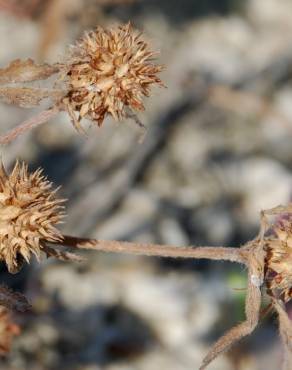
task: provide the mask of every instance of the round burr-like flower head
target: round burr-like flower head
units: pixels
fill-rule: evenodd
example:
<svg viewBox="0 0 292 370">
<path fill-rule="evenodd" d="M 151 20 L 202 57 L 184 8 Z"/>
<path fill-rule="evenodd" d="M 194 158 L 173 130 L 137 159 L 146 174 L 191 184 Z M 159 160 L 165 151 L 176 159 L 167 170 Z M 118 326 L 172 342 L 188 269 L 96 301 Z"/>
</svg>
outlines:
<svg viewBox="0 0 292 370">
<path fill-rule="evenodd" d="M 39 258 L 44 243 L 49 242 L 62 241 L 62 235 L 55 227 L 61 220 L 63 216 L 63 209 L 62 204 L 64 200 L 55 198 L 56 190 L 52 190 L 52 184 L 42 174 L 42 170 L 38 170 L 30 174 L 26 164 L 17 162 L 11 173 L 7 174 L 2 164 L 0 167 L 0 260 L 4 261 L 8 268 L 9 272 L 14 273 L 18 272 L 21 267 L 23 260 L 29 261 L 32 253 Z"/>
<path fill-rule="evenodd" d="M 162 81 L 156 76 L 164 67 L 153 63 L 153 59 L 156 53 L 149 50 L 147 43 L 142 39 L 141 34 L 133 31 L 131 25 L 129 24 L 108 31 L 100 27 L 94 31 L 87 33 L 79 43 L 73 47 L 71 55 L 65 67 L 65 74 L 64 79 L 68 86 L 68 93 L 63 102 L 77 128 L 81 118 L 86 117 L 96 122 L 101 126 L 107 114 L 111 115 L 117 120 L 127 117 L 130 111 L 141 111 L 145 109 L 141 98 L 149 95 L 151 86 L 157 84 L 162 86 Z M 75 112 L 79 112 L 79 118 L 75 117 Z"/>
</svg>

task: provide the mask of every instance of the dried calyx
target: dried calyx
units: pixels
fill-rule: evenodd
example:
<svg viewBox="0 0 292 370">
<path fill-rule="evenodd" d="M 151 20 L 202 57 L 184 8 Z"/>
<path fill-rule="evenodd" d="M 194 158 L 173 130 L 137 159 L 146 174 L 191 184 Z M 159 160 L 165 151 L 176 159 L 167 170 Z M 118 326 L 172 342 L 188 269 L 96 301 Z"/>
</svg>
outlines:
<svg viewBox="0 0 292 370">
<path fill-rule="evenodd" d="M 274 298 L 282 300 L 285 303 L 292 299 L 292 214 L 283 214 L 278 219 L 272 229 L 272 233 L 270 237 L 266 239 L 266 248 L 267 252 L 265 265 L 266 269 L 265 278 L 268 290 L 268 294 Z"/>
<path fill-rule="evenodd" d="M 52 185 L 46 178 L 40 169 L 30 174 L 26 164 L 17 162 L 14 167 L 11 173 L 7 174 L 2 164 L 0 167 L 0 259 L 4 261 L 8 268 L 9 272 L 14 273 L 18 272 L 21 267 L 23 260 L 29 261 L 32 254 L 39 258 L 42 250 L 46 242 L 54 242 L 62 240 L 62 236 L 59 230 L 54 226 L 62 220 L 63 214 L 62 199 L 57 199 L 55 195 L 56 190 L 52 190 Z"/>
<path fill-rule="evenodd" d="M 156 53 L 149 50 L 147 43 L 142 39 L 141 34 L 133 31 L 131 25 L 127 24 L 116 29 L 108 30 L 99 27 L 94 31 L 85 34 L 82 40 L 73 47 L 71 57 L 64 65 L 64 74 L 63 78 L 68 85 L 68 93 L 63 100 L 64 105 L 69 113 L 76 127 L 79 127 L 80 120 L 84 117 L 96 122 L 100 126 L 103 122 L 106 115 L 112 115 L 116 121 L 128 116 L 127 109 L 134 112 L 144 110 L 142 98 L 149 95 L 151 86 L 157 84 L 162 86 L 162 81 L 156 76 L 164 67 L 153 63 L 153 59 Z M 78 117 L 75 117 L 75 112 L 78 112 Z"/>
</svg>

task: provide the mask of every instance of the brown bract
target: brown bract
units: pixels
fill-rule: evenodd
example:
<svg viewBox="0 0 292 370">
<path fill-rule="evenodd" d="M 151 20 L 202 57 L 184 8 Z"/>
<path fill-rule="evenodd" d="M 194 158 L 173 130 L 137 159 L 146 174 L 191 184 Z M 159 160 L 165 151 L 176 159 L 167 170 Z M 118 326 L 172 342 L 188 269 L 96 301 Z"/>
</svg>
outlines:
<svg viewBox="0 0 292 370">
<path fill-rule="evenodd" d="M 291 215 L 288 214 L 283 216 L 276 223 L 273 230 L 274 232 L 274 237 L 269 238 L 266 243 L 267 252 L 266 261 L 266 271 L 265 278 L 269 295 L 277 299 L 287 302 L 292 298 L 292 230 Z"/>
<path fill-rule="evenodd" d="M 54 226 L 60 222 L 63 216 L 62 205 L 64 200 L 55 198 L 56 191 L 52 189 L 52 184 L 42 175 L 42 171 L 38 170 L 30 174 L 26 165 L 17 162 L 11 174 L 7 174 L 2 164 L 0 167 L 0 260 L 3 260 L 7 265 L 9 272 L 14 273 L 18 272 L 21 267 L 23 260 L 29 261 L 33 253 L 38 259 L 45 242 L 54 242 L 62 240 L 62 235 Z"/>
<path fill-rule="evenodd" d="M 128 116 L 128 111 L 144 111 L 142 97 L 150 95 L 150 87 L 156 84 L 163 85 L 157 74 L 164 68 L 160 65 L 153 64 L 153 59 L 156 54 L 149 49 L 147 43 L 142 39 L 141 34 L 133 31 L 129 22 L 126 26 L 121 26 L 116 29 L 108 30 L 99 27 L 94 31 L 85 34 L 82 40 L 73 47 L 71 56 L 65 66 L 63 78 L 68 85 L 68 93 L 63 102 L 72 119 L 75 126 L 80 129 L 79 123 L 84 116 L 102 125 L 106 115 L 112 115 L 116 121 Z M 74 115 L 78 112 L 78 117 Z"/>
</svg>

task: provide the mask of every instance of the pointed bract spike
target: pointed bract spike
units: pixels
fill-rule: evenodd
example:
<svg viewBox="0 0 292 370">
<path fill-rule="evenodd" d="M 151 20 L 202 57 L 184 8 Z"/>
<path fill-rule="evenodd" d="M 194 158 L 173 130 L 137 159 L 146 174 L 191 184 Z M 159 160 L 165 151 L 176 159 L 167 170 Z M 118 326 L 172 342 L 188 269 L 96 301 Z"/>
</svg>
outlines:
<svg viewBox="0 0 292 370">
<path fill-rule="evenodd" d="M 17 160 L 11 173 L 9 177 L 9 180 L 14 184 L 16 183 L 17 179 L 19 176 L 20 169 L 19 171 L 20 165 L 19 160 Z"/>
<path fill-rule="evenodd" d="M 5 181 L 7 179 L 7 175 L 6 171 L 4 167 L 4 165 L 1 159 L 0 164 L 0 179 Z"/>
</svg>

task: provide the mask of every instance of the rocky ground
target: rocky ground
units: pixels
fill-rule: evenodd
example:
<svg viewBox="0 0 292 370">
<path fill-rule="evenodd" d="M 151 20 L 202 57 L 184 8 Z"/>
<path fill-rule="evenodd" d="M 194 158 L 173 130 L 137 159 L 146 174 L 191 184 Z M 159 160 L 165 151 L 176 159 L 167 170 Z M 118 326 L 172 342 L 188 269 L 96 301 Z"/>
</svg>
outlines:
<svg viewBox="0 0 292 370">
<path fill-rule="evenodd" d="M 144 30 L 152 45 L 161 51 L 160 60 L 167 67 L 161 75 L 168 89 L 156 89 L 146 104 L 146 113 L 140 116 L 148 128 L 143 144 L 139 142 L 140 130 L 133 122 L 127 121 L 120 124 L 107 120 L 102 128 L 88 126 L 89 138 L 77 135 L 66 114 L 25 135 L 0 151 L 3 159 L 8 167 L 18 158 L 27 160 L 32 168 L 43 166 L 48 177 L 58 185 L 62 185 L 61 194 L 68 199 L 66 224 L 62 226 L 64 232 L 81 236 L 183 245 L 240 245 L 254 236 L 259 226 L 259 210 L 290 201 L 292 185 L 292 86 L 292 4 L 290 0 L 208 1 L 181 1 L 149 0 L 103 8 L 97 7 L 94 1 L 84 0 L 82 6 L 75 0 L 65 14 L 58 38 L 44 48 L 44 16 L 36 15 L 32 18 L 0 11 L 0 65 L 5 66 L 11 59 L 42 56 L 51 61 L 57 61 L 70 43 L 86 29 L 98 23 L 104 25 L 131 20 L 135 26 Z M 177 261 L 148 258 L 87 253 L 88 259 L 80 264 L 63 263 L 50 260 L 31 265 L 15 276 L 8 275 L 3 267 L 1 277 L 9 285 L 25 292 L 33 305 L 32 312 L 17 318 L 22 327 L 22 334 L 15 340 L 11 354 L 1 362 L 0 368 L 7 370 L 60 370 L 195 370 L 215 339 L 235 323 L 243 319 L 245 290 L 235 290 L 246 286 L 245 272 L 240 266 L 202 261 Z M 253 335 L 210 365 L 210 370 L 275 370 L 281 361 L 281 347 L 278 340 L 275 316 L 265 317 Z M 33 114 L 33 110 L 24 110 L 1 104 L 1 132 L 5 131 Z"/>
</svg>

